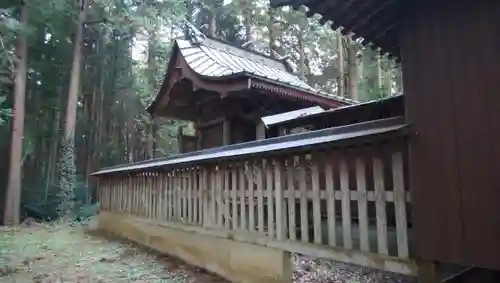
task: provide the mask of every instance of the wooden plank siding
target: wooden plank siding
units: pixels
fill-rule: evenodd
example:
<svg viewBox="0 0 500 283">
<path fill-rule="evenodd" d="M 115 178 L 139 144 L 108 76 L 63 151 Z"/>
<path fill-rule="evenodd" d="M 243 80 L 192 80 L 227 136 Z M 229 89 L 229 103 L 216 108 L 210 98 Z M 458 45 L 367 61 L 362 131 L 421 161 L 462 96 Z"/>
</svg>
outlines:
<svg viewBox="0 0 500 283">
<path fill-rule="evenodd" d="M 416 10 L 414 16 L 408 17 L 402 32 L 401 45 L 407 118 L 415 133 L 410 145 L 410 179 L 414 211 L 417 252 L 422 259 L 500 269 L 500 204 L 500 175 L 497 171 L 500 166 L 500 1 L 488 0 L 470 1 L 436 2 L 424 9 Z"/>
</svg>

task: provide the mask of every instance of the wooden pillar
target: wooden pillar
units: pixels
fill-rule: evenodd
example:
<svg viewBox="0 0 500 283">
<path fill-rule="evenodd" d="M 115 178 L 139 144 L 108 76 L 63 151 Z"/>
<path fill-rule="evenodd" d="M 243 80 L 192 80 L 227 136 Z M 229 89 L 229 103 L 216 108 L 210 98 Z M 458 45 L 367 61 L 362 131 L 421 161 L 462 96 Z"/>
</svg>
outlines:
<svg viewBox="0 0 500 283">
<path fill-rule="evenodd" d="M 178 145 L 178 149 L 179 153 L 183 153 L 183 127 L 178 127 L 177 140 Z"/>
<path fill-rule="evenodd" d="M 266 128 L 263 122 L 259 120 L 256 124 L 256 139 L 258 140 L 265 139 L 266 137 Z"/>
<path fill-rule="evenodd" d="M 227 145 L 231 144 L 231 124 L 229 119 L 227 118 L 225 118 L 223 122 L 223 145 Z"/>
<path fill-rule="evenodd" d="M 198 120 L 195 124 L 195 134 L 197 142 L 196 146 L 197 150 L 201 150 L 202 148 L 202 132 L 199 126 L 200 122 Z"/>
</svg>

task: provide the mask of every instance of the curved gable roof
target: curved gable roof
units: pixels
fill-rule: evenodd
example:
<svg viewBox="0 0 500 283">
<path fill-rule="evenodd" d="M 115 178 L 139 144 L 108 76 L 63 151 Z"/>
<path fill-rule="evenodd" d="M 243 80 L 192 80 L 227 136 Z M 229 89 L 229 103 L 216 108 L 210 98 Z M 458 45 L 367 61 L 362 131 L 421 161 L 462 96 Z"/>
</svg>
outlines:
<svg viewBox="0 0 500 283">
<path fill-rule="evenodd" d="M 216 79 L 223 79 L 236 76 L 247 76 L 261 78 L 278 82 L 310 92 L 319 94 L 319 91 L 310 86 L 298 77 L 287 70 L 284 63 L 253 52 L 246 51 L 228 44 L 224 44 L 212 39 L 206 39 L 200 44 L 193 44 L 186 40 L 177 40 L 176 42 L 182 55 L 190 67 L 201 76 Z"/>
<path fill-rule="evenodd" d="M 172 86 L 179 78 L 186 77 L 196 80 L 202 88 L 208 87 L 217 83 L 229 85 L 237 79 L 248 79 L 248 83 L 243 87 L 262 89 L 287 96 L 292 96 L 298 99 L 312 101 L 326 107 L 336 107 L 352 104 L 356 102 L 346 98 L 327 94 L 314 88 L 294 74 L 288 71 L 286 63 L 256 52 L 237 47 L 216 39 L 205 37 L 203 39 L 194 41 L 179 39 L 175 41 L 172 54 L 164 81 L 154 101 L 147 109 L 151 112 L 163 95 L 167 95 Z M 179 68 L 182 74 L 173 74 Z M 232 89 L 239 88 L 235 83 Z M 168 78 L 174 76 L 172 81 Z"/>
</svg>

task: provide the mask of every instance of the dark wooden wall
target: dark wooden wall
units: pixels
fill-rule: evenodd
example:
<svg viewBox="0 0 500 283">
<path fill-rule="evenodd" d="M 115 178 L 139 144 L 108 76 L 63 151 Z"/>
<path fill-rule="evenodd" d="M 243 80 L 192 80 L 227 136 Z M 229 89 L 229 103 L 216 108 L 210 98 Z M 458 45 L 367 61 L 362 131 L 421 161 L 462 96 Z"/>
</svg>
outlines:
<svg viewBox="0 0 500 283">
<path fill-rule="evenodd" d="M 402 46 L 402 57 L 407 117 L 416 134 L 411 140 L 409 166 L 418 253 L 425 259 L 453 263 L 500 269 L 500 0 L 476 0 L 472 1 L 454 1 L 449 4 L 431 4 L 424 10 L 416 10 L 414 17 L 407 17 L 401 34 Z"/>
<path fill-rule="evenodd" d="M 198 140 L 197 137 L 193 136 L 192 136 L 183 135 L 178 138 L 179 144 L 179 152 L 181 153 L 185 153 L 195 151 L 197 150 L 197 144 Z"/>
<path fill-rule="evenodd" d="M 241 143 L 245 142 L 254 141 L 256 140 L 256 123 L 252 121 L 246 121 L 242 119 L 232 118 L 230 123 L 231 139 L 231 144 Z"/>
<path fill-rule="evenodd" d="M 201 149 L 207 149 L 222 146 L 223 144 L 223 125 L 222 123 L 218 123 L 213 125 L 200 129 L 201 141 Z"/>
</svg>

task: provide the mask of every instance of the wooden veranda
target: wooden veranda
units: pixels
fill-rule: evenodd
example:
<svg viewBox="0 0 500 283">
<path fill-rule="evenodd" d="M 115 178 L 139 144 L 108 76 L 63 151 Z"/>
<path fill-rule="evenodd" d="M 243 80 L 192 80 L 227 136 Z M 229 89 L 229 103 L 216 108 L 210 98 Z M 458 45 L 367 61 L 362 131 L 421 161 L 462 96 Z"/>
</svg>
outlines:
<svg viewBox="0 0 500 283">
<path fill-rule="evenodd" d="M 134 221 L 144 222 L 245 243 L 372 267 L 410 275 L 416 274 L 416 266 L 411 257 L 412 249 L 408 232 L 411 225 L 409 209 L 411 198 L 407 189 L 406 160 L 406 128 L 401 117 L 391 118 L 258 141 L 184 154 L 168 158 L 105 169 L 93 174 L 100 177 L 99 199 L 102 203 L 102 213 L 134 216 Z"/>
</svg>

